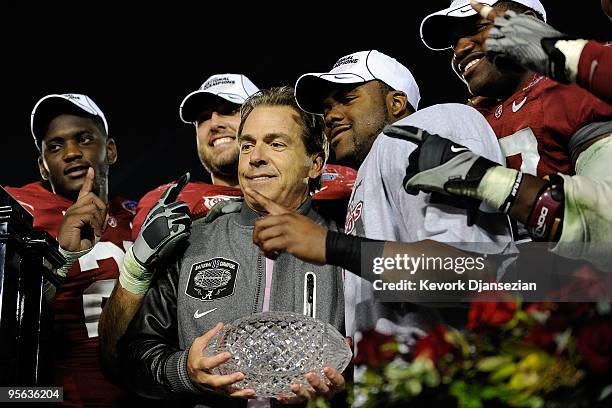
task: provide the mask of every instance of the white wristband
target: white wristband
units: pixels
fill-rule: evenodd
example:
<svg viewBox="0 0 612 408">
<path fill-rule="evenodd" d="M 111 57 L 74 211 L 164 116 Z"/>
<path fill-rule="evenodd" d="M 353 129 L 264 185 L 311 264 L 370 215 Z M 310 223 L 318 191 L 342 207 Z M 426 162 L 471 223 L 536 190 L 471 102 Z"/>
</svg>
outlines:
<svg viewBox="0 0 612 408">
<path fill-rule="evenodd" d="M 136 295 L 144 295 L 149 288 L 153 275 L 148 269 L 140 264 L 135 258 L 133 252 L 133 246 L 128 249 L 125 255 L 122 265 L 120 269 L 119 281 L 122 287 L 129 292 Z"/>
<path fill-rule="evenodd" d="M 60 268 L 55 270 L 56 274 L 64 279 L 66 277 L 68 272 L 76 260 L 82 256 L 83 256 L 90 252 L 93 248 L 93 246 L 90 248 L 85 250 L 79 251 L 74 252 L 65 250 L 60 246 L 59 251 L 66 260 L 66 263 Z M 97 236 L 94 245 L 100 240 Z"/>
</svg>

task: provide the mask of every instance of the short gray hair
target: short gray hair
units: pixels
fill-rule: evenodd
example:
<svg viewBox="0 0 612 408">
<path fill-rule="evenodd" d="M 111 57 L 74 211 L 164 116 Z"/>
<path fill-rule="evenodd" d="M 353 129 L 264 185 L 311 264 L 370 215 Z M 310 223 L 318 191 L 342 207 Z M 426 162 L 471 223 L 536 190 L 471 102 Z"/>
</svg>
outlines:
<svg viewBox="0 0 612 408">
<path fill-rule="evenodd" d="M 319 154 L 323 156 L 324 166 L 326 162 L 329 154 L 329 144 L 323 132 L 324 127 L 323 116 L 314 114 L 303 111 L 298 105 L 295 98 L 295 91 L 293 87 L 285 86 L 261 90 L 251 96 L 241 105 L 241 119 L 237 135 L 238 140 L 240 140 L 245 122 L 254 109 L 259 106 L 287 106 L 293 108 L 298 115 L 298 122 L 302 130 L 301 135 L 307 155 L 315 155 Z M 320 177 L 310 183 L 311 190 L 320 186 Z"/>
</svg>

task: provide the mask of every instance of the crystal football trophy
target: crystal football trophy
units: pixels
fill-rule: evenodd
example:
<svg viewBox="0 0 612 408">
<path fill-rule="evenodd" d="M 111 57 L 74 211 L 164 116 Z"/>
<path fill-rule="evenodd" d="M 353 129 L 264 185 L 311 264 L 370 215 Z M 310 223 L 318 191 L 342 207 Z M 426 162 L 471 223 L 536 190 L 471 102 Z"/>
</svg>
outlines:
<svg viewBox="0 0 612 408">
<path fill-rule="evenodd" d="M 308 316 L 295 313 L 274 311 L 255 314 L 240 318 L 227 325 L 221 330 L 211 351 L 215 353 L 229 352 L 232 356 L 228 361 L 215 369 L 217 374 L 224 375 L 239 371 L 245 375 L 245 379 L 232 385 L 239 389 L 253 388 L 259 397 L 294 396 L 290 388 L 293 383 L 310 388 L 305 376 L 309 371 L 324 377 L 322 369 L 327 365 L 343 372 L 352 358 L 352 354 L 342 335 L 331 325 Z"/>
</svg>

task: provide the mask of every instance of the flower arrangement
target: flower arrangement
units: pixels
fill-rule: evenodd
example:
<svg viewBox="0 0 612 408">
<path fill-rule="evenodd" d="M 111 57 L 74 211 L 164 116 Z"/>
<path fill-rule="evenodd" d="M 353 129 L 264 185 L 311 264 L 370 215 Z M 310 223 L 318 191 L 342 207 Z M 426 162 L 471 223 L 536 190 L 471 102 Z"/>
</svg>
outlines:
<svg viewBox="0 0 612 408">
<path fill-rule="evenodd" d="M 453 330 L 443 325 L 439 325 L 418 341 L 412 352 L 406 353 L 394 337 L 374 332 L 365 333 L 359 344 L 355 362 L 359 372 L 358 379 L 350 393 L 355 405 L 365 407 L 447 406 L 467 408 L 490 407 L 579 407 L 612 406 L 612 320 L 608 303 L 523 303 L 516 301 L 474 302 L 470 305 L 467 329 L 462 331 Z"/>
</svg>

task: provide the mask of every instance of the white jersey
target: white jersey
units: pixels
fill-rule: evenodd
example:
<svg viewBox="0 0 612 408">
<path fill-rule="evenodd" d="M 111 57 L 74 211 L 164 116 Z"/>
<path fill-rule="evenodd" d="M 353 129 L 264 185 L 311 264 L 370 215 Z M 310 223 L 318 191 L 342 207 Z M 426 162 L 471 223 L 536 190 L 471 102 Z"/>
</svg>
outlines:
<svg viewBox="0 0 612 408">
<path fill-rule="evenodd" d="M 427 239 L 450 243 L 461 248 L 463 243 L 491 243 L 484 252 L 501 253 L 513 246 L 508 219 L 500 213 L 492 225 L 486 227 L 477 223 L 471 226 L 467 226 L 467 210 L 432 201 L 432 194 L 420 193 L 415 196 L 406 193 L 402 185 L 410 155 L 416 147 L 414 143 L 380 134 L 359 169 L 349 205 L 345 228 L 347 233 L 374 239 L 390 241 L 413 242 Z M 408 304 L 379 304 L 372 300 L 373 289 L 370 283 L 347 272 L 345 283 L 346 334 L 373 329 L 390 334 L 404 333 L 409 336 L 418 336 L 438 321 L 438 313 L 432 308 Z M 473 108 L 458 104 L 440 104 L 423 109 L 395 123 L 394 125 L 411 125 L 439 135 L 470 148 L 474 152 L 498 163 L 503 163 L 504 159 L 495 135 L 486 120 Z M 356 322 L 354 313 L 359 317 Z"/>
</svg>

